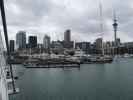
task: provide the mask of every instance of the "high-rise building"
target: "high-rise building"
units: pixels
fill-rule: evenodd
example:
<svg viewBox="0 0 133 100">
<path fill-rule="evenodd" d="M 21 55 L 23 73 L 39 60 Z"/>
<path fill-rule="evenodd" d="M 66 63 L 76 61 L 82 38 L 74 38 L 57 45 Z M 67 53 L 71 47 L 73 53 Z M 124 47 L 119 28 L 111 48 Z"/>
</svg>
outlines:
<svg viewBox="0 0 133 100">
<path fill-rule="evenodd" d="M 102 38 L 98 38 L 97 40 L 96 38 L 96 49 L 102 49 Z"/>
<path fill-rule="evenodd" d="M 26 32 L 24 31 L 19 31 L 16 35 L 16 48 L 18 49 L 22 49 L 26 48 Z"/>
<path fill-rule="evenodd" d="M 64 34 L 64 42 L 69 43 L 71 40 L 71 29 L 70 31 L 69 29 L 65 31 Z"/>
<path fill-rule="evenodd" d="M 95 46 L 96 52 L 98 54 L 102 54 L 103 52 L 103 43 L 102 38 L 98 38 L 97 40 L 96 38 L 95 44 L 96 48 Z"/>
<path fill-rule="evenodd" d="M 64 43 L 63 44 L 64 48 L 73 48 L 74 45 L 72 44 L 75 42 L 71 41 L 71 29 L 70 31 L 69 29 L 65 31 L 64 34 Z"/>
<path fill-rule="evenodd" d="M 120 38 L 117 38 L 116 41 L 117 46 L 120 46 L 121 43 Z"/>
<path fill-rule="evenodd" d="M 54 48 L 58 49 L 62 49 L 63 47 L 62 43 L 60 42 L 62 41 L 52 41 L 51 45 L 51 49 L 52 48 L 56 49 Z"/>
<path fill-rule="evenodd" d="M 10 40 L 10 44 L 9 42 L 10 46 L 9 44 L 10 50 L 10 52 L 13 53 L 14 51 L 15 45 L 15 41 L 14 40 Z"/>
<path fill-rule="evenodd" d="M 29 48 L 36 48 L 37 46 L 37 36 L 29 36 L 28 41 Z"/>
<path fill-rule="evenodd" d="M 58 54 L 63 54 L 64 53 L 64 49 L 62 43 L 63 45 L 62 41 L 52 41 L 51 44 L 51 49 L 53 53 Z"/>
<path fill-rule="evenodd" d="M 43 39 L 43 46 L 45 49 L 49 49 L 50 47 L 50 43 L 51 41 L 50 36 L 46 35 L 45 35 Z"/>
<path fill-rule="evenodd" d="M 91 43 L 89 42 L 77 42 L 75 45 L 76 49 L 82 49 L 86 54 L 90 54 L 91 52 L 90 51 L 91 47 Z"/>
</svg>

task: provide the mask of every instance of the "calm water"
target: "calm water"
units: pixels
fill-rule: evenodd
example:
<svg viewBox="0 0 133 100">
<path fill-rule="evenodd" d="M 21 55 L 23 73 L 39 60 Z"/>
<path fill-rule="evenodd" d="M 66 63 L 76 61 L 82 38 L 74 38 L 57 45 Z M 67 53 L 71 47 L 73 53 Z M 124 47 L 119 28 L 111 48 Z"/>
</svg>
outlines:
<svg viewBox="0 0 133 100">
<path fill-rule="evenodd" d="M 23 66 L 15 66 L 16 72 L 16 73 L 19 77 L 19 80 L 17 80 L 17 84 L 20 89 L 21 92 L 18 94 L 10 97 L 10 100 L 133 100 L 133 59 L 121 59 L 123 60 L 113 62 L 112 64 L 95 64 L 81 65 L 81 69 L 72 68 L 74 69 L 27 69 L 23 68 Z"/>
</svg>

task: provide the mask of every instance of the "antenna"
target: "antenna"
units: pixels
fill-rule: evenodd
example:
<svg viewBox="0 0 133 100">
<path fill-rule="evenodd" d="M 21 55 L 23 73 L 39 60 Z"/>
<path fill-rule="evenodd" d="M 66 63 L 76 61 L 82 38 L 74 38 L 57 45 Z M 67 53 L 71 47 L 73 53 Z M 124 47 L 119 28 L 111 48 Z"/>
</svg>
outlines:
<svg viewBox="0 0 133 100">
<path fill-rule="evenodd" d="M 117 21 L 116 18 L 116 13 L 114 9 L 113 12 L 113 17 L 114 19 L 112 20 Z"/>
</svg>

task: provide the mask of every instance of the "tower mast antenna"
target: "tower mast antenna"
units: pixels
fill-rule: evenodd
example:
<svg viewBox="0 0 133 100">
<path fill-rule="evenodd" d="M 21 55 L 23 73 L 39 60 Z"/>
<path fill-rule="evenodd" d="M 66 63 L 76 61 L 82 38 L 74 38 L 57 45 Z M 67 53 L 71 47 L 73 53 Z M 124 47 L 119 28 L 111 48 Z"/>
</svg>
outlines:
<svg viewBox="0 0 133 100">
<path fill-rule="evenodd" d="M 117 31 L 118 25 L 116 16 L 115 9 L 113 12 L 113 17 L 114 17 L 113 21 L 114 21 L 113 25 L 114 31 L 114 39 L 115 44 L 116 48 L 118 44 L 117 43 Z"/>
</svg>

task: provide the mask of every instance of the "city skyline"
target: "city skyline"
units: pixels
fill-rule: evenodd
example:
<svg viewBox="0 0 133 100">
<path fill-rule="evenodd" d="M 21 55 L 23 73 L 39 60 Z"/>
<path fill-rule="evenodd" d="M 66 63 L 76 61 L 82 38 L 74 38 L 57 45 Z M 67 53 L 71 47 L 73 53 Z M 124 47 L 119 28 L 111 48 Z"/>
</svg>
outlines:
<svg viewBox="0 0 133 100">
<path fill-rule="evenodd" d="M 133 88 L 133 72 L 132 74 L 133 66 L 133 36 L 132 31 L 133 21 L 133 0 L 61 0 L 0 0 L 1 23 L 0 24 L 0 100 L 122 100 L 132 100 Z"/>
<path fill-rule="evenodd" d="M 65 29 L 62 35 L 62 38 L 58 39 L 51 39 L 53 37 L 48 34 L 43 34 L 41 37 L 42 41 L 40 43 L 38 36 L 34 34 L 28 34 L 27 32 L 23 30 L 19 30 L 16 34 L 15 38 L 9 40 L 15 40 L 13 41 L 17 42 L 17 38 L 16 38 L 19 32 L 21 35 L 21 32 L 25 34 L 26 42 L 27 43 L 29 43 L 29 37 L 36 37 L 37 39 L 37 43 L 41 44 L 39 43 L 43 44 L 44 43 L 44 39 L 46 36 L 49 37 L 51 41 L 64 41 L 71 42 L 69 41 L 78 42 L 88 42 L 93 43 L 98 39 L 102 39 L 103 41 L 103 38 L 102 37 L 98 37 L 93 41 L 86 41 L 88 40 L 79 41 L 81 40 L 77 41 L 73 40 L 73 38 L 72 31 L 70 29 L 66 29 L 66 31 Z M 102 42 L 114 42 L 114 40 L 110 41 L 111 40 L 107 40 Z M 120 39 L 118 36 L 117 39 Z M 69 30 L 70 32 L 71 33 L 68 32 Z M 67 32 L 68 35 L 66 35 Z M 131 41 L 126 41 L 129 42 Z"/>
<path fill-rule="evenodd" d="M 49 33 L 50 36 L 53 36 L 52 39 L 61 39 L 64 31 L 66 29 L 70 29 L 72 30 L 73 40 L 80 41 L 84 41 L 82 40 L 89 41 L 93 41 L 98 37 L 99 33 L 99 0 L 94 1 L 92 0 L 85 1 L 81 0 L 65 0 L 61 0 L 55 1 L 57 0 L 52 0 L 38 1 L 32 2 L 32 0 L 28 0 L 18 1 L 14 0 L 10 1 L 9 0 L 4 2 L 6 2 L 6 9 L 7 21 L 9 36 L 11 40 L 15 37 L 15 33 L 19 30 L 24 30 L 28 33 L 34 34 L 38 36 L 39 40 L 40 40 L 42 34 Z M 133 2 L 131 0 L 127 0 L 122 2 L 119 0 L 113 0 L 105 1 L 107 0 L 102 0 L 103 9 L 104 29 L 104 34 L 105 32 L 104 39 L 107 40 L 113 40 L 113 29 L 112 25 L 113 21 L 113 9 L 117 10 L 116 11 L 116 15 L 118 19 L 118 25 L 119 23 L 118 32 L 118 37 L 120 37 L 122 41 L 133 41 L 132 30 L 132 15 L 133 17 L 132 11 L 133 7 L 132 6 Z M 78 38 L 81 37 L 80 39 Z"/>
<path fill-rule="evenodd" d="M 64 35 L 67 30 L 71 30 L 70 31 L 71 36 L 70 34 L 71 41 L 76 42 L 87 42 L 94 43 L 97 39 L 102 38 L 104 44 L 104 42 L 114 42 L 115 41 L 114 34 L 115 33 L 111 33 L 113 34 L 113 39 L 111 40 L 105 40 L 102 36 L 94 37 L 96 38 L 92 41 L 86 40 L 79 40 L 81 39 L 77 40 L 74 40 L 73 37 L 75 37 L 73 34 L 72 30 L 68 29 L 66 29 L 65 31 L 64 29 L 64 33 L 63 31 L 60 38 L 56 38 L 56 39 L 48 33 L 42 33 L 41 38 L 39 38 L 41 37 L 36 34 L 29 33 L 24 30 L 22 30 L 16 31 L 18 32 L 14 35 L 16 36 L 11 39 L 9 37 L 9 40 L 13 40 L 16 41 L 16 37 L 19 32 L 25 32 L 26 36 L 26 43 L 28 43 L 28 38 L 31 36 L 37 37 L 38 38 L 37 42 L 39 43 L 43 43 L 44 39 L 45 36 L 49 36 L 51 39 L 51 41 L 64 41 Z M 121 40 L 122 43 L 133 42 L 133 41 L 123 41 Z M 118 35 L 116 38 L 117 39 L 121 39 Z M 117 32 L 116 32 L 117 34 L 119 33 Z"/>
</svg>

